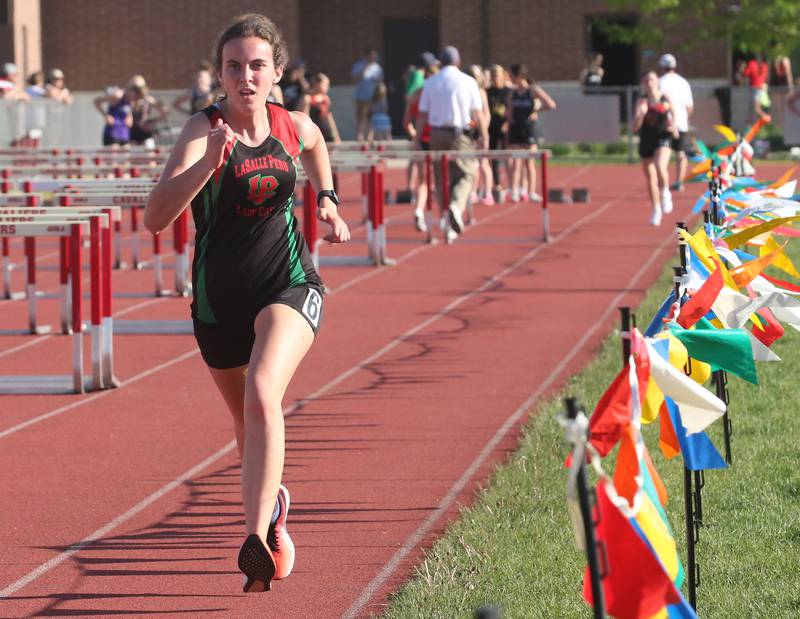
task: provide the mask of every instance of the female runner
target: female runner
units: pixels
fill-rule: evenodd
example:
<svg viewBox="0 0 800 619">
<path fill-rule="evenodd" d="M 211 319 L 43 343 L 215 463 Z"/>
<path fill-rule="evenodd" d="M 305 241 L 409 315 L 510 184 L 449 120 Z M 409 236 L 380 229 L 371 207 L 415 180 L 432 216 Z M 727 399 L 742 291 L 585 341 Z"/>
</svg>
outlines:
<svg viewBox="0 0 800 619">
<path fill-rule="evenodd" d="M 238 451 L 242 461 L 242 489 L 247 535 L 239 553 L 238 566 L 245 576 L 244 592 L 269 591 L 271 580 L 287 577 L 294 563 L 294 547 L 285 527 L 290 495 L 281 482 L 285 450 L 282 399 L 290 379 L 312 343 L 322 312 L 322 282 L 315 270 L 292 210 L 298 158 L 312 184 L 319 189 L 317 217 L 332 228 L 325 239 L 336 244 L 350 239 L 347 224 L 339 217 L 326 145 L 317 126 L 305 115 L 266 102 L 271 89 L 280 79 L 289 54 L 276 26 L 263 15 L 249 14 L 237 17 L 217 38 L 215 60 L 225 98 L 190 117 L 170 155 L 161 178 L 151 194 L 145 210 L 145 226 L 154 233 L 164 230 L 190 203 L 197 229 L 194 261 L 192 313 L 197 343 L 213 378 L 233 416 Z"/>
<path fill-rule="evenodd" d="M 648 71 L 642 76 L 641 83 L 642 96 L 637 103 L 632 130 L 639 133 L 639 150 L 652 208 L 650 223 L 655 226 L 661 225 L 662 214 L 670 213 L 673 207 L 671 194 L 668 184 L 668 167 L 671 151 L 671 139 L 679 135 L 674 125 L 671 111 L 672 107 L 668 97 L 660 92 L 658 77 L 654 71 Z"/>
</svg>

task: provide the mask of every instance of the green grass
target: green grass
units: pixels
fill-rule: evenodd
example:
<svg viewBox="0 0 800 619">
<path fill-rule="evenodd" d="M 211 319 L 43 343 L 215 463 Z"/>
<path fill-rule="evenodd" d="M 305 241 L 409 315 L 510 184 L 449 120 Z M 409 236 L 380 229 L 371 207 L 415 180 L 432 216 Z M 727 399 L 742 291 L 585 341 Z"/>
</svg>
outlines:
<svg viewBox="0 0 800 619">
<path fill-rule="evenodd" d="M 576 550 L 566 508 L 564 458 L 567 452 L 562 430 L 555 420 L 565 395 L 575 395 L 590 412 L 621 366 L 619 338 L 611 335 L 594 361 L 570 381 L 561 394 L 536 407 L 524 429 L 518 451 L 502 466 L 497 469 L 470 509 L 465 509 L 416 569 L 416 577 L 391 598 L 386 615 L 393 618 L 417 618 L 472 617 L 475 608 L 489 603 L 501 607 L 504 618 L 589 617 L 592 613 L 580 596 L 585 556 Z M 703 494 L 704 522 L 696 552 L 702 578 L 697 595 L 700 617 L 800 617 L 800 422 L 797 415 L 795 382 L 800 375 L 800 335 L 788 326 L 786 335 L 772 347 L 783 361 L 758 365 L 760 388 L 730 377 L 733 464 L 729 470 L 707 472 Z M 678 541 L 681 560 L 685 562 L 682 458 L 666 461 L 658 448 L 657 426 L 645 427 L 645 440 L 670 494 L 667 513 Z M 640 324 L 645 325 L 671 286 L 669 264 L 637 312 Z M 723 451 L 720 422 L 708 430 L 713 442 Z M 605 469 L 613 470 L 608 458 Z"/>
</svg>

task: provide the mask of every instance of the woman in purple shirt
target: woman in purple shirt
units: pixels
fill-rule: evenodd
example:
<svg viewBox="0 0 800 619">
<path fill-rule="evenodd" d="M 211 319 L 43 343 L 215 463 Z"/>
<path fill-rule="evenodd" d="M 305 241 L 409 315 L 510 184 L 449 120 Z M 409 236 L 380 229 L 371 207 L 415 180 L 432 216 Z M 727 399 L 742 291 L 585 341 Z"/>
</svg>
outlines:
<svg viewBox="0 0 800 619">
<path fill-rule="evenodd" d="M 106 88 L 106 94 L 94 99 L 94 105 L 104 118 L 106 122 L 103 133 L 103 146 L 130 144 L 130 130 L 133 123 L 132 107 L 129 101 L 125 98 L 123 89 L 116 86 Z"/>
</svg>

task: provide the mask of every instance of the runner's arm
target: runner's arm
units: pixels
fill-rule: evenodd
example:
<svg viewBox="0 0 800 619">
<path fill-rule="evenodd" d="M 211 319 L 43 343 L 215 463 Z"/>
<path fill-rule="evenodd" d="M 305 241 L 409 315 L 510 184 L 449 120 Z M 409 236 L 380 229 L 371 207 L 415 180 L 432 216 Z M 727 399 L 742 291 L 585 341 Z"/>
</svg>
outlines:
<svg viewBox="0 0 800 619">
<path fill-rule="evenodd" d="M 163 172 L 149 197 L 145 208 L 144 219 L 145 227 L 154 234 L 166 229 L 187 206 L 221 164 L 226 143 L 233 140 L 233 133 L 228 126 L 220 122 L 211 129 L 205 114 L 199 113 L 191 117 L 185 126 L 171 152 Z"/>
<path fill-rule="evenodd" d="M 333 180 L 328 150 L 320 130 L 307 115 L 299 112 L 291 112 L 291 117 L 303 145 L 303 149 L 300 155 L 300 159 L 307 177 L 316 191 L 333 188 Z M 337 206 L 327 197 L 323 197 L 319 204 L 317 211 L 317 218 L 330 226 L 330 233 L 323 238 L 332 243 L 338 243 L 347 242 L 350 237 L 349 229 L 343 219 L 339 216 Z"/>
</svg>

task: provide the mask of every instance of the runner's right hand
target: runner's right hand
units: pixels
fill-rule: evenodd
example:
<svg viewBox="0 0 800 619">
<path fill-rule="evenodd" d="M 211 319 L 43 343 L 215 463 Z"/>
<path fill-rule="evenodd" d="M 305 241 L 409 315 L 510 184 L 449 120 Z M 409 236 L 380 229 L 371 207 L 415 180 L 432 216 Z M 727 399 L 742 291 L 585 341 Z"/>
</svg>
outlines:
<svg viewBox="0 0 800 619">
<path fill-rule="evenodd" d="M 212 170 L 215 170 L 222 165 L 224 158 L 226 145 L 233 142 L 235 138 L 230 126 L 223 122 L 223 120 L 218 118 L 214 126 L 210 128 L 207 139 L 205 158 Z"/>
</svg>

